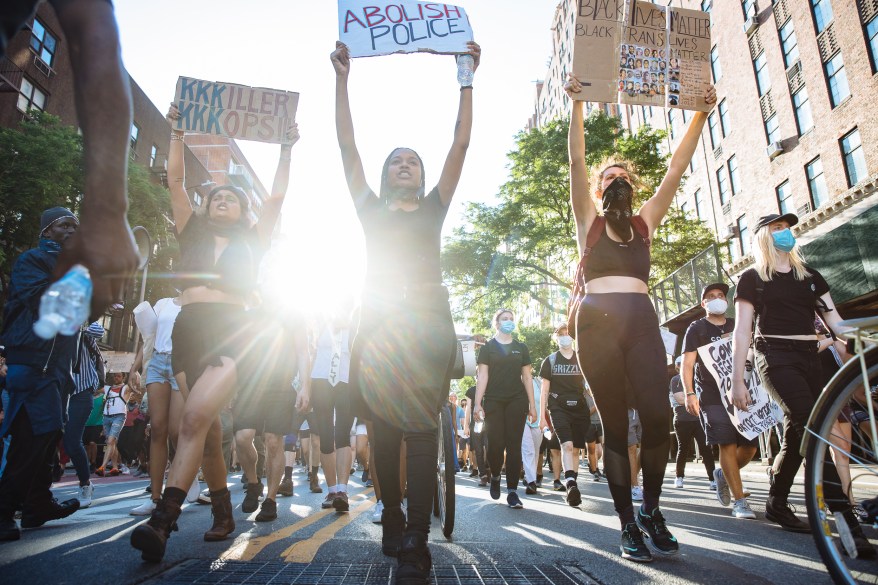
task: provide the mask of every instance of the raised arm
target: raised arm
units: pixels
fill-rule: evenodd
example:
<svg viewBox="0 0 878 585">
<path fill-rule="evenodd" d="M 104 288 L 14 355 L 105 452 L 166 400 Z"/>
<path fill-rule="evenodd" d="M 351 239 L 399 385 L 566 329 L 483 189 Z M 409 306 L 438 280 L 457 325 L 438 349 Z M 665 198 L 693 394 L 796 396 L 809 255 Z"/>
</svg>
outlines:
<svg viewBox="0 0 878 585">
<path fill-rule="evenodd" d="M 287 130 L 285 142 L 281 144 L 279 160 L 272 186 L 271 195 L 264 203 L 261 216 L 256 226 L 257 233 L 260 241 L 266 247 L 270 245 L 270 240 L 281 211 L 289 183 L 291 152 L 292 147 L 300 140 L 298 126 L 294 121 Z"/>
<path fill-rule="evenodd" d="M 581 256 L 585 248 L 588 231 L 597 215 L 597 211 L 589 193 L 588 170 L 585 159 L 586 149 L 584 130 L 583 102 L 576 99 L 577 95 L 581 90 L 581 84 L 577 78 L 571 74 L 568 78 L 568 82 L 565 86 L 565 90 L 570 98 L 572 106 L 568 134 L 568 148 L 570 168 L 570 190 L 571 204 L 574 217 L 579 251 Z"/>
<path fill-rule="evenodd" d="M 669 208 L 680 185 L 682 177 L 692 159 L 708 115 L 704 112 L 696 112 L 690 122 L 686 132 L 671 158 L 667 172 L 655 194 L 640 209 L 639 214 L 645 221 L 651 233 L 661 224 Z M 713 104 L 717 101 L 715 89 L 711 86 L 705 94 L 705 99 L 708 104 Z"/>
<path fill-rule="evenodd" d="M 167 119 L 172 128 L 168 159 L 167 177 L 171 198 L 171 208 L 177 235 L 182 232 L 192 215 L 193 211 L 184 183 L 185 173 L 183 131 L 174 129 L 180 114 L 176 105 L 172 104 L 167 115 Z"/>
<path fill-rule="evenodd" d="M 336 42 L 336 49 L 331 55 L 331 60 L 336 73 L 336 124 L 337 136 L 348 187 L 355 206 L 359 208 L 373 192 L 367 183 L 361 159 L 356 145 L 348 91 L 348 78 L 350 70 L 351 60 L 347 46 L 340 42 Z"/>
<path fill-rule="evenodd" d="M 472 86 L 461 87 L 458 114 L 455 126 L 453 143 L 449 152 L 438 183 L 438 188 L 440 199 L 443 205 L 449 205 L 459 182 L 466 154 L 470 141 L 472 126 L 473 111 L 472 96 Z M 472 41 L 468 43 L 469 54 L 474 58 L 474 71 L 479 67 L 481 50 L 478 44 Z"/>
</svg>

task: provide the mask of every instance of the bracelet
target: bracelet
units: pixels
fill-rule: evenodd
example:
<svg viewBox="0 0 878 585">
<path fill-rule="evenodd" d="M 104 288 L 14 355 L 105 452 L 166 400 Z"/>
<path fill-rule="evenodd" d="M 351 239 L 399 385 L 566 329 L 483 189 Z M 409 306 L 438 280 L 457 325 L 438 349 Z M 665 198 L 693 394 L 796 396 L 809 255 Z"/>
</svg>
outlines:
<svg viewBox="0 0 878 585">
<path fill-rule="evenodd" d="M 687 398 L 689 396 L 697 396 L 696 392 L 687 392 L 686 394 Z"/>
<path fill-rule="evenodd" d="M 460 91 L 462 91 L 466 89 L 468 89 L 472 90 L 473 88 L 473 86 L 472 85 L 468 85 L 466 86 L 462 86 L 460 87 Z"/>
</svg>

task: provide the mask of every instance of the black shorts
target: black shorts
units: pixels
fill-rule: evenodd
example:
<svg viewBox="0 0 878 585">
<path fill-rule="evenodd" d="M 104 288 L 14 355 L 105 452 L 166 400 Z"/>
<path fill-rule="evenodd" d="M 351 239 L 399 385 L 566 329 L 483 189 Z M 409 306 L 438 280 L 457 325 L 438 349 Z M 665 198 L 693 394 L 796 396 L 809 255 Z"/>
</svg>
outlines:
<svg viewBox="0 0 878 585">
<path fill-rule="evenodd" d="M 585 448 L 586 444 L 586 437 L 590 424 L 590 417 L 588 410 L 582 409 L 571 410 L 563 408 L 555 407 L 550 411 L 549 416 L 556 433 L 559 443 L 573 442 L 573 448 Z"/>
<path fill-rule="evenodd" d="M 707 406 L 701 406 L 700 413 L 701 422 L 705 432 L 706 442 L 709 446 L 718 445 L 734 444 L 740 447 L 748 446 L 753 447 L 758 447 L 758 436 L 752 440 L 748 440 L 747 438 L 740 434 L 732 423 L 726 410 L 722 405 L 709 405 Z"/>
<path fill-rule="evenodd" d="M 591 422 L 591 423 L 585 437 L 585 442 L 588 444 L 592 443 L 596 443 L 600 444 L 603 443 L 603 428 L 601 423 L 597 423 Z"/>
<path fill-rule="evenodd" d="M 234 431 L 250 429 L 255 429 L 258 435 L 265 433 L 270 433 L 278 435 L 287 435 L 294 432 L 294 423 L 296 394 L 291 387 L 260 394 L 251 394 L 247 396 L 239 396 L 235 403 L 233 410 Z"/>
<path fill-rule="evenodd" d="M 551 439 L 546 439 L 544 435 L 540 448 L 541 451 L 551 450 L 555 450 L 560 451 L 561 447 L 558 437 L 556 432 L 551 432 Z"/>
<path fill-rule="evenodd" d="M 86 445 L 93 443 L 97 444 L 100 443 L 101 436 L 103 432 L 103 425 L 94 425 L 92 426 L 87 426 L 84 428 L 82 440 L 83 444 Z"/>
<path fill-rule="evenodd" d="M 208 366 L 222 366 L 221 358 L 226 357 L 235 361 L 239 383 L 243 383 L 255 374 L 247 365 L 243 357 L 248 354 L 252 354 L 252 321 L 245 312 L 243 306 L 226 303 L 191 303 L 183 306 L 175 322 L 172 334 L 172 368 L 174 374 L 185 373 L 187 385 L 190 391 Z"/>
</svg>

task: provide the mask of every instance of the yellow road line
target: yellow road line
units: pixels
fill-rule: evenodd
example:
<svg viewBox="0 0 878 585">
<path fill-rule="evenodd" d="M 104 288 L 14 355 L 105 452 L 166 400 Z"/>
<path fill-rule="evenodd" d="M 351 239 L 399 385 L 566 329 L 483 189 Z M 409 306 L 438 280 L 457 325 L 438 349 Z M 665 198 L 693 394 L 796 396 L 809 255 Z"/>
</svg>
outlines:
<svg viewBox="0 0 878 585">
<path fill-rule="evenodd" d="M 335 536 L 337 532 L 349 524 L 359 515 L 371 507 L 376 502 L 375 498 L 370 498 L 352 509 L 348 514 L 340 515 L 339 519 L 320 529 L 309 539 L 297 542 L 288 548 L 280 555 L 287 562 L 310 563 L 322 545 Z"/>
</svg>

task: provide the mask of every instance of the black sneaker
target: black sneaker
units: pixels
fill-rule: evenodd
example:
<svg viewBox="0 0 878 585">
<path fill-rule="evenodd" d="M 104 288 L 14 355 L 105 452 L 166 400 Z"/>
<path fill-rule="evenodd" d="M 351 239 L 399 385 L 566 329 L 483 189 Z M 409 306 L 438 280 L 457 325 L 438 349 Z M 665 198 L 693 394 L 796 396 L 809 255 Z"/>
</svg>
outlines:
<svg viewBox="0 0 878 585">
<path fill-rule="evenodd" d="M 277 519 L 277 504 L 273 499 L 267 498 L 262 502 L 259 512 L 255 518 L 256 522 L 268 522 Z"/>
<path fill-rule="evenodd" d="M 620 548 L 622 558 L 638 562 L 651 562 L 653 559 L 649 549 L 644 542 L 643 535 L 636 523 L 626 524 L 622 532 Z"/>
<path fill-rule="evenodd" d="M 537 487 L 535 483 L 536 482 L 531 482 L 527 484 L 525 492 L 526 494 L 531 495 L 537 494 Z"/>
<path fill-rule="evenodd" d="M 400 507 L 394 509 L 384 508 L 382 512 L 381 520 L 382 528 L 382 551 L 385 556 L 394 557 L 398 557 L 402 541 L 406 523 L 406 518 Z"/>
<path fill-rule="evenodd" d="M 0 521 L 0 541 L 10 541 L 19 540 L 21 535 L 20 530 L 14 519 L 9 519 Z"/>
<path fill-rule="evenodd" d="M 470 472 L 469 477 L 474 478 L 479 476 L 479 473 L 477 469 L 473 468 Z"/>
<path fill-rule="evenodd" d="M 782 501 L 778 498 L 770 495 L 766 502 L 765 509 L 765 518 L 778 524 L 785 530 L 800 533 L 810 533 L 810 526 L 797 517 L 793 508 L 787 501 Z"/>
<path fill-rule="evenodd" d="M 509 508 L 516 509 L 521 509 L 524 507 L 516 491 L 508 492 L 507 499 L 507 504 Z"/>
<path fill-rule="evenodd" d="M 665 520 L 658 507 L 656 507 L 651 514 L 646 514 L 639 508 L 636 517 L 636 524 L 646 534 L 650 548 L 657 553 L 666 556 L 676 555 L 679 551 L 679 546 L 677 540 L 666 527 Z"/>
<path fill-rule="evenodd" d="M 424 536 L 409 533 L 404 536 L 398 558 L 398 566 L 394 583 L 398 585 L 428 585 L 432 566 L 431 555 Z"/>
<path fill-rule="evenodd" d="M 243 512 L 248 514 L 256 511 L 259 506 L 259 498 L 262 494 L 263 490 L 263 485 L 260 483 L 247 483 L 245 486 L 245 497 L 242 503 L 241 508 Z"/>
<path fill-rule="evenodd" d="M 21 523 L 21 528 L 35 528 L 40 526 L 49 521 L 65 518 L 76 512 L 80 507 L 79 499 L 73 498 L 60 503 L 54 497 L 49 503 L 38 509 L 23 510 L 22 514 Z"/>
<path fill-rule="evenodd" d="M 499 476 L 497 477 L 492 477 L 490 480 L 490 495 L 492 499 L 497 500 L 500 498 L 501 492 L 501 480 Z"/>
<path fill-rule="evenodd" d="M 573 482 L 569 482 L 566 488 L 566 500 L 569 506 L 574 507 L 578 507 L 582 501 L 580 492 L 577 485 L 575 481 Z"/>
<path fill-rule="evenodd" d="M 554 479 L 553 487 L 554 491 L 563 491 L 566 489 L 565 488 L 561 481 L 556 479 L 555 481 Z"/>
</svg>

